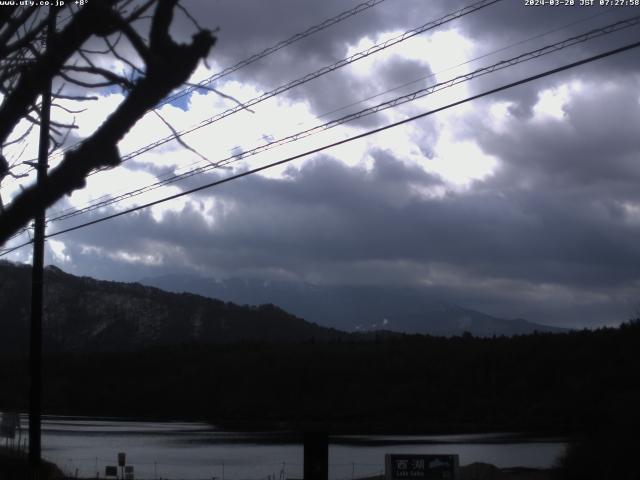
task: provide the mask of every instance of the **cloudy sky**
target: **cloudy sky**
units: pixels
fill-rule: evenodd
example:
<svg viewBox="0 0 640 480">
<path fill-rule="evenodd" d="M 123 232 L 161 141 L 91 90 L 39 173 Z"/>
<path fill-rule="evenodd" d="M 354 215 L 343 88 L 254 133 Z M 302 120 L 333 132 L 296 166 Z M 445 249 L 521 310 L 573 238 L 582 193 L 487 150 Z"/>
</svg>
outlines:
<svg viewBox="0 0 640 480">
<path fill-rule="evenodd" d="M 72 273 L 117 280 L 133 280 L 170 273 L 305 282 L 320 285 L 380 285 L 417 287 L 439 292 L 450 301 L 494 315 L 573 327 L 617 324 L 637 314 L 640 304 L 640 68 L 638 50 L 634 50 L 492 95 L 282 166 L 50 240 L 46 261 Z M 580 34 L 640 14 L 640 7 L 526 6 L 524 0 L 504 0 L 364 58 L 182 137 L 211 163 L 394 98 Z M 291 45 L 216 82 L 213 87 L 243 102 L 473 3 L 454 0 L 388 0 Z M 49 233 L 197 186 L 440 107 L 483 91 L 638 40 L 640 27 L 634 26 L 444 89 L 432 95 L 336 127 L 103 208 L 48 226 Z M 192 0 L 183 3 L 203 27 L 219 28 L 218 43 L 191 79 L 196 82 L 361 3 L 357 0 Z M 50 217 L 69 208 L 81 208 L 105 195 L 117 195 L 209 163 L 174 141 L 132 159 L 117 169 L 91 176 L 86 187 L 49 210 Z M 233 101 L 207 89 L 163 106 L 158 112 L 180 131 L 235 106 Z M 114 89 L 95 92 L 100 98 L 77 116 L 80 137 L 90 134 L 124 97 Z M 119 145 L 123 156 L 171 133 L 158 117 L 148 113 Z M 176 37 L 189 38 L 195 26 L 179 13 L 172 28 Z M 2 193 L 5 200 L 18 192 L 18 184 L 4 183 Z M 12 261 L 30 261 L 27 247 L 9 256 Z M 109 68 L 123 68 L 114 59 Z"/>
</svg>

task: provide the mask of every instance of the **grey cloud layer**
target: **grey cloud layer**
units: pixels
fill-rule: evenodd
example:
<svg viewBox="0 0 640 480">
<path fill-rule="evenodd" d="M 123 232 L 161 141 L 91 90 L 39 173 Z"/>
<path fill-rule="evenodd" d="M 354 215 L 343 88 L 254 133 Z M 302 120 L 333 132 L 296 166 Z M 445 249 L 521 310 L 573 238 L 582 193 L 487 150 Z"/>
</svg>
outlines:
<svg viewBox="0 0 640 480">
<path fill-rule="evenodd" d="M 423 192 L 445 188 L 442 180 L 402 161 L 389 145 L 371 152 L 373 168 L 350 167 L 326 156 L 290 169 L 282 180 L 254 176 L 199 194 L 181 213 L 169 213 L 157 224 L 147 211 L 73 233 L 64 239 L 77 272 L 108 278 L 138 278 L 169 270 L 200 270 L 219 275 L 281 275 L 327 282 L 384 282 L 404 284 L 441 280 L 442 295 L 454 295 L 461 303 L 508 316 L 523 315 L 537 321 L 554 310 L 556 322 L 620 320 L 640 283 L 637 267 L 640 261 L 640 199 L 639 70 L 631 54 L 483 100 L 473 113 L 449 127 L 454 138 L 476 141 L 484 153 L 499 159 L 495 174 L 461 192 L 448 191 L 443 197 L 427 197 Z M 214 53 L 225 66 L 359 2 L 325 1 L 246 0 L 240 4 L 231 1 L 193 2 L 196 16 L 221 25 L 221 40 Z M 345 56 L 347 45 L 370 33 L 410 28 L 460 6 L 462 2 L 430 2 L 426 12 L 423 1 L 390 1 L 300 44 L 241 74 L 238 78 L 267 88 Z M 598 10 L 523 9 L 520 2 L 507 1 L 456 23 L 466 36 L 492 49 L 585 16 Z M 293 99 L 307 99 L 319 113 L 421 74 L 428 64 L 395 59 L 368 85 L 346 71 L 288 95 Z M 564 118 L 532 122 L 531 115 L 540 90 L 577 78 L 585 85 L 566 107 Z M 427 168 L 440 132 L 430 119 L 419 121 L 415 147 L 424 153 Z M 487 107 L 498 99 L 515 102 L 503 131 L 495 131 L 486 119 Z M 133 264 L 123 258 L 96 259 L 81 249 L 91 246 L 104 253 L 122 250 L 134 256 L 154 255 L 161 264 Z M 210 196 L 216 200 L 213 225 L 206 222 L 197 204 Z M 478 91 L 496 84 L 488 78 L 471 87 Z M 541 305 L 537 291 L 547 289 L 546 307 Z M 525 71 L 508 71 L 501 79 L 515 78 Z M 537 62 L 536 70 L 558 61 Z M 586 23 L 570 28 L 575 32 L 584 30 Z M 566 57 L 577 58 L 574 50 Z"/>
<path fill-rule="evenodd" d="M 347 54 L 347 45 L 354 45 L 363 37 L 373 38 L 384 32 L 401 32 L 421 25 L 472 3 L 460 1 L 390 0 L 292 45 L 274 55 L 234 74 L 234 78 L 254 84 L 263 89 L 268 90 L 344 58 Z M 209 2 L 194 0 L 186 4 L 204 24 L 220 26 L 219 42 L 211 55 L 223 66 L 228 66 L 311 26 L 357 5 L 358 1 L 331 0 L 322 2 L 286 0 L 246 0 L 241 3 L 226 1 Z M 524 7 L 523 2 L 506 0 L 447 24 L 440 29 L 455 28 L 472 41 L 478 53 L 482 54 L 564 26 L 562 30 L 498 54 L 485 62 L 502 60 L 516 54 L 551 43 L 636 14 L 635 8 L 607 9 L 603 7 L 546 8 Z M 429 73 L 423 68 L 397 65 L 387 68 L 387 74 L 356 83 L 352 76 L 342 70 L 328 75 L 325 79 L 297 88 L 286 95 L 296 99 L 305 98 L 318 114 L 361 98 L 362 94 L 391 88 Z M 567 53 L 537 62 L 537 70 L 562 63 L 557 57 L 571 61 L 581 56 L 599 52 L 611 45 L 619 45 L 636 39 L 638 27 L 574 48 Z M 521 103 L 521 113 L 526 113 L 536 97 L 536 88 L 502 94 Z M 625 55 L 612 60 L 616 69 L 636 69 L 632 56 Z M 495 85 L 498 80 L 488 79 L 474 82 L 474 90 L 481 91 L 487 85 Z M 188 22 L 183 18 L 177 17 L 178 30 L 191 31 Z M 517 77 L 518 69 L 495 77 L 508 80 Z M 425 57 L 423 65 L 428 65 L 429 59 Z"/>
<path fill-rule="evenodd" d="M 633 126 L 638 123 L 637 80 L 630 80 L 606 92 L 594 103 L 588 87 L 567 106 L 565 119 L 533 123 L 514 117 L 507 131 L 499 134 L 488 128 L 481 115 L 467 117 L 460 131 L 478 140 L 482 149 L 502 160 L 494 175 L 473 185 L 467 192 L 450 192 L 442 198 L 428 198 L 419 192 L 442 186 L 441 180 L 416 167 L 409 167 L 389 151 L 372 151 L 373 167 L 368 171 L 327 158 L 319 158 L 298 168 L 291 167 L 284 179 L 252 177 L 200 195 L 200 199 L 211 195 L 219 201 L 214 227 L 209 226 L 193 206 L 178 214 L 169 213 L 159 225 L 147 214 L 116 221 L 104 231 L 88 229 L 75 235 L 77 242 L 117 249 L 123 236 L 135 238 L 125 248 L 141 254 L 155 249 L 174 270 L 183 262 L 226 276 L 246 272 L 268 276 L 275 272 L 287 272 L 293 277 L 332 281 L 361 282 L 364 271 L 377 281 L 386 278 L 395 283 L 413 284 L 428 276 L 432 268 L 450 270 L 457 278 L 449 291 L 494 310 L 510 305 L 517 310 L 531 302 L 530 314 L 538 308 L 526 292 L 550 284 L 583 296 L 604 296 L 621 308 L 619 300 L 640 283 L 636 266 L 640 260 L 640 216 L 624 209 L 624 202 L 637 204 L 640 147 Z M 561 311 L 562 302 L 551 295 L 547 302 Z M 501 287 L 480 288 L 476 283 L 497 282 Z M 616 121 L 596 122 L 596 113 Z M 606 149 L 609 139 L 616 145 Z"/>
<path fill-rule="evenodd" d="M 163 268 L 180 269 L 184 263 L 223 275 L 238 275 L 247 272 L 268 277 L 276 271 L 288 272 L 291 277 L 335 281 L 339 271 L 343 283 L 361 282 L 363 271 L 379 282 L 389 274 L 393 283 L 413 284 L 434 265 L 453 269 L 458 277 L 454 286 L 458 296 L 479 296 L 473 281 L 499 279 L 505 287 L 519 282 L 532 286 L 553 283 L 578 290 L 587 289 L 606 293 L 639 281 L 635 266 L 640 258 L 640 249 L 634 240 L 640 232 L 638 226 L 627 225 L 622 217 L 610 216 L 603 219 L 598 205 L 588 204 L 588 194 L 568 202 L 562 195 L 547 191 L 501 193 L 489 191 L 450 195 L 442 199 L 428 199 L 410 192 L 410 185 L 426 187 L 437 185 L 439 180 L 405 166 L 388 154 L 378 153 L 374 168 L 368 173 L 325 158 L 291 171 L 289 179 L 279 180 L 253 177 L 217 190 L 215 197 L 230 207 L 227 213 L 218 212 L 219 218 L 213 228 L 207 225 L 198 211 L 190 207 L 178 214 L 167 214 L 161 224 L 155 223 L 147 213 L 119 220 L 107 225 L 74 233 L 73 243 L 95 245 L 113 252 L 124 247 L 132 255 L 159 254 L 163 259 Z M 490 291 L 490 295 L 502 302 L 513 292 Z M 77 260 L 81 258 L 70 243 L 70 252 Z M 392 265 L 400 265 L 404 275 L 393 269 Z M 132 238 L 123 246 L 121 238 Z M 130 266 L 140 272 L 140 266 Z"/>
</svg>

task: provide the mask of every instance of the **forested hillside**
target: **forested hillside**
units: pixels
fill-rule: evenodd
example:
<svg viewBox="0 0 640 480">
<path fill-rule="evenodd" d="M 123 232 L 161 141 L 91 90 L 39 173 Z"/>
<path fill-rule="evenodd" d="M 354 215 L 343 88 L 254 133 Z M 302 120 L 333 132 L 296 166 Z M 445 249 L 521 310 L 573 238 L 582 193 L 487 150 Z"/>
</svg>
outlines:
<svg viewBox="0 0 640 480">
<path fill-rule="evenodd" d="M 138 284 L 103 281 L 70 275 L 55 267 L 46 267 L 45 274 L 43 332 L 45 351 L 57 352 L 121 351 L 186 343 L 219 343 L 254 340 L 275 341 L 329 340 L 345 334 L 336 330 L 321 327 L 298 318 L 273 305 L 243 306 L 186 293 L 177 294 Z M 29 308 L 31 270 L 29 266 L 0 262 L 0 349 L 17 353 L 26 352 L 28 347 Z"/>
<path fill-rule="evenodd" d="M 45 364 L 45 411 L 50 413 L 158 418 L 204 419 L 223 424 L 287 428 L 312 423 L 331 424 L 333 429 L 364 431 L 457 431 L 515 429 L 554 431 L 573 431 L 634 416 L 640 401 L 640 363 L 637 356 L 640 343 L 640 323 L 634 321 L 621 327 L 561 334 L 543 334 L 487 339 L 464 336 L 449 339 L 424 336 L 382 337 L 369 341 L 297 342 L 245 342 L 211 345 L 196 344 L 126 353 L 88 353 L 48 355 Z M 0 409 L 26 409 L 26 357 L 4 355 L 0 360 Z"/>
</svg>

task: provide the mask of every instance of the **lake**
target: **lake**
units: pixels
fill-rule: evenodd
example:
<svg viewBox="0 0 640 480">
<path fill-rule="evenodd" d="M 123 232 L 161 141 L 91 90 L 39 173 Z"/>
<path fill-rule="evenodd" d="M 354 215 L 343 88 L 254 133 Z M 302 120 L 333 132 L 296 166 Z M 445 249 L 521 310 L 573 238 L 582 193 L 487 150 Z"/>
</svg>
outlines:
<svg viewBox="0 0 640 480">
<path fill-rule="evenodd" d="M 303 446 L 287 435 L 259 432 L 235 432 L 223 431 L 205 423 L 123 421 L 116 419 L 96 419 L 73 417 L 45 417 L 43 424 L 43 457 L 56 463 L 69 474 L 95 478 L 97 471 L 103 477 L 106 465 L 117 465 L 117 452 L 126 452 L 127 463 L 134 466 L 136 479 L 207 479 L 228 480 L 298 478 L 302 478 L 303 460 Z M 500 467 L 524 466 L 541 468 L 551 466 L 566 446 L 562 438 L 534 438 L 505 433 L 431 436 L 378 436 L 372 435 L 331 437 L 329 450 L 330 478 L 334 480 L 349 480 L 383 473 L 384 467 L 384 454 L 389 453 L 452 453 L 460 455 L 460 465 L 476 462 L 491 463 Z"/>
</svg>

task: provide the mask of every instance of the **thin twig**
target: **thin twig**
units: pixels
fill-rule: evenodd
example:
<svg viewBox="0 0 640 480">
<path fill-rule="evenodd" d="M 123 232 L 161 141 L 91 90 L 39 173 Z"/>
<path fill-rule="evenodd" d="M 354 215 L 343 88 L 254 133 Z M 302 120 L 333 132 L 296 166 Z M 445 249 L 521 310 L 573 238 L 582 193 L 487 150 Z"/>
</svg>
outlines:
<svg viewBox="0 0 640 480">
<path fill-rule="evenodd" d="M 199 157 L 207 162 L 211 165 L 214 165 L 214 163 L 196 150 L 187 144 L 183 141 L 180 135 L 167 120 L 163 118 L 161 114 L 155 110 L 152 112 L 157 115 L 160 119 L 171 131 L 176 141 L 182 145 L 183 147 L 199 156 Z"/>
<path fill-rule="evenodd" d="M 255 111 L 246 106 L 241 102 L 232 96 L 224 93 L 210 86 L 202 85 L 195 84 L 187 82 L 186 85 L 190 86 L 197 89 L 204 89 L 213 92 L 226 99 L 228 99 L 234 102 L 243 109 L 248 111 L 251 113 L 255 113 Z"/>
<path fill-rule="evenodd" d="M 69 100 L 80 101 L 94 101 L 98 100 L 98 96 L 77 96 L 69 95 L 57 94 L 53 94 L 52 96 L 53 98 Z"/>
<path fill-rule="evenodd" d="M 199 24 L 197 21 L 181 3 L 178 3 L 177 6 L 184 14 L 193 24 L 199 31 L 202 31 L 203 29 Z"/>
<path fill-rule="evenodd" d="M 61 109 L 68 113 L 73 114 L 77 114 L 85 112 L 88 109 L 74 110 L 73 110 L 63 106 L 56 103 L 52 103 L 51 107 L 56 107 Z"/>
</svg>

